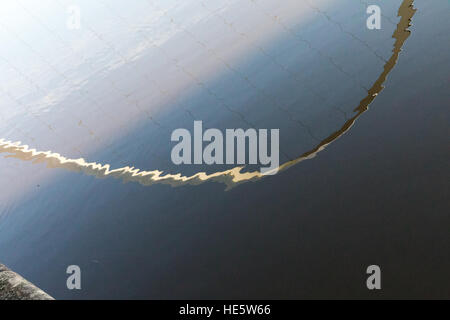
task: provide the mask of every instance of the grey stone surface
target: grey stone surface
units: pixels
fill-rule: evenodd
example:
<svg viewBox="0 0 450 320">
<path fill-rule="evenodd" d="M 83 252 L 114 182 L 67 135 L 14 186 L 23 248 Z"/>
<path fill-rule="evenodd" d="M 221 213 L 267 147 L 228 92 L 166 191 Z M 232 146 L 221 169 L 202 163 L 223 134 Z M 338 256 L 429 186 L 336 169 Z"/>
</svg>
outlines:
<svg viewBox="0 0 450 320">
<path fill-rule="evenodd" d="M 0 264 L 0 300 L 53 300 L 53 298 L 16 273 L 10 270 L 4 265 Z"/>
</svg>

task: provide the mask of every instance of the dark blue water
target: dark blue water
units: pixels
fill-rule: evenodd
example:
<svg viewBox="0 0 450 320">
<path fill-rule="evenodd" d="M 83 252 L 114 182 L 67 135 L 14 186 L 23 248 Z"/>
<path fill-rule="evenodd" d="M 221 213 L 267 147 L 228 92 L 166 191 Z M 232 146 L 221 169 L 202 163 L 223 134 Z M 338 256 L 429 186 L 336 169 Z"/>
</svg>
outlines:
<svg viewBox="0 0 450 320">
<path fill-rule="evenodd" d="M 416 12 L 412 20 L 411 35 L 405 43 L 398 62 L 389 76 L 381 93 L 347 133 L 314 158 L 261 181 L 245 183 L 225 192 L 223 184 L 211 183 L 173 188 L 165 185 L 143 186 L 110 178 L 100 179 L 60 169 L 49 169 L 16 159 L 1 159 L 9 164 L 18 162 L 29 170 L 57 170 L 52 178 L 40 181 L 18 200 L 3 205 L 0 223 L 0 260 L 58 299 L 91 298 L 350 298 L 380 297 L 384 298 L 449 297 L 450 271 L 448 135 L 449 131 L 448 77 L 450 64 L 448 56 L 448 2 L 415 1 Z M 158 169 L 186 174 L 213 169 L 203 166 L 176 166 L 170 163 L 170 131 L 176 128 L 192 128 L 193 120 L 182 108 L 187 108 L 208 127 L 224 128 L 249 127 L 248 122 L 262 128 L 280 128 L 280 163 L 289 160 L 312 148 L 343 124 L 367 93 L 362 87 L 369 87 L 382 71 L 384 63 L 362 44 L 317 14 L 307 28 L 298 27 L 297 32 L 348 70 L 354 78 L 346 76 L 321 55 L 285 33 L 264 46 L 264 50 L 293 73 L 287 73 L 261 52 L 254 52 L 240 61 L 239 69 L 268 94 L 249 89 L 243 79 L 229 71 L 210 78 L 208 85 L 244 116 L 245 120 L 227 109 L 213 97 L 200 90 L 191 90 L 178 101 L 168 103 L 155 119 L 164 129 L 142 120 L 124 135 L 114 139 L 112 147 L 89 153 L 89 160 L 120 166 L 126 163 L 145 170 Z M 329 11 L 335 19 L 387 60 L 390 56 L 394 40 L 390 38 L 396 26 L 388 23 L 379 33 L 363 28 L 365 15 L 351 21 L 339 5 Z M 366 267 L 372 264 L 381 265 L 383 290 L 375 293 L 365 289 Z M 67 291 L 65 268 L 73 263 L 82 269 L 82 291 Z M 304 122 L 300 126 L 276 106 L 288 106 L 290 113 Z M 393 22 L 398 22 L 395 9 L 388 11 Z"/>
</svg>

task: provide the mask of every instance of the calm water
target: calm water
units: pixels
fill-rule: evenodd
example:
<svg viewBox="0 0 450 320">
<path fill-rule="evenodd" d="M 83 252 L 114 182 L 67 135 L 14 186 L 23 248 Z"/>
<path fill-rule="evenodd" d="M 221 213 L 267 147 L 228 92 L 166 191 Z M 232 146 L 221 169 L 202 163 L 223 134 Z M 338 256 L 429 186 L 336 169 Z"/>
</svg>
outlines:
<svg viewBox="0 0 450 320">
<path fill-rule="evenodd" d="M 0 260 L 58 299 L 89 298 L 380 298 L 450 297 L 449 143 L 449 1 L 415 1 L 410 36 L 404 42 L 398 61 L 388 73 L 384 88 L 346 133 L 313 158 L 260 181 L 243 183 L 225 191 L 226 185 L 215 182 L 174 187 L 158 184 L 147 186 L 110 177 L 101 179 L 82 173 L 15 158 L 0 158 Z M 81 1 L 81 30 L 70 30 L 65 27 L 67 1 L 55 1 L 39 9 L 24 1 L 22 8 L 12 4 L 6 8 L 27 18 L 19 22 L 2 20 L 0 39 L 9 46 L 0 53 L 2 98 L 0 138 L 21 142 L 39 150 L 56 152 L 68 158 L 81 158 L 118 168 L 128 165 L 144 170 L 159 170 L 186 175 L 230 169 L 234 166 L 174 166 L 170 161 L 170 133 L 177 128 L 192 128 L 194 119 L 203 121 L 206 128 L 280 128 L 280 163 L 292 160 L 309 151 L 346 124 L 388 64 L 396 41 L 392 37 L 400 18 L 396 16 L 402 1 L 382 1 L 382 30 L 367 30 L 364 1 L 314 1 L 317 11 L 306 2 L 292 1 L 279 8 L 274 1 L 241 2 L 155 2 L 154 6 L 140 0 L 124 8 L 119 1 L 96 5 Z M 366 268 L 373 263 L 381 266 L 383 291 L 375 293 L 365 289 Z M 66 266 L 78 264 L 82 271 L 82 291 L 66 290 Z"/>
</svg>

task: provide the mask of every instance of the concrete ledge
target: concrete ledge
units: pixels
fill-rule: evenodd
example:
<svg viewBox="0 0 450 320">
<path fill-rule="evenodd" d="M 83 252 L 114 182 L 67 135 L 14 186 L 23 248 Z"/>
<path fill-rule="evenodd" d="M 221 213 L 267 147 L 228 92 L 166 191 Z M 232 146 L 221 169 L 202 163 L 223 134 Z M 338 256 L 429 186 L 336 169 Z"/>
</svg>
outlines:
<svg viewBox="0 0 450 320">
<path fill-rule="evenodd" d="M 0 264 L 0 300 L 54 300 L 53 298 L 16 273 L 10 270 L 4 265 Z"/>
</svg>

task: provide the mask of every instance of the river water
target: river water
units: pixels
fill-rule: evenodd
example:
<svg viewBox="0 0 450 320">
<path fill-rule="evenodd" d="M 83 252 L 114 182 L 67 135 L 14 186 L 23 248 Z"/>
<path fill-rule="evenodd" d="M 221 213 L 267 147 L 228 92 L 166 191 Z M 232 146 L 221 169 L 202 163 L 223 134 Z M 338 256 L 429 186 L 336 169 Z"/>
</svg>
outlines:
<svg viewBox="0 0 450 320">
<path fill-rule="evenodd" d="M 1 98 L 0 157 L 0 261 L 58 299 L 273 298 L 449 298 L 450 279 L 449 148 L 449 1 L 378 1 L 382 14 L 380 31 L 366 28 L 366 1 L 285 1 L 281 7 L 277 1 L 137 1 L 126 5 L 118 1 L 98 2 L 80 1 L 74 9 L 70 1 L 55 1 L 39 6 L 30 2 L 5 2 L 0 28 L 0 92 Z M 235 165 L 174 165 L 170 159 L 172 131 L 180 127 L 192 130 L 194 120 L 202 120 L 205 128 L 276 128 L 280 130 L 280 173 L 260 178 L 253 166 L 236 171 Z M 378 264 L 382 271 L 382 291 L 366 290 L 366 266 Z M 82 290 L 66 289 L 66 267 L 77 264 L 82 269 Z M 120 170 L 114 174 L 92 167 L 92 162 Z M 66 24 L 79 11 L 80 25 Z M 141 176 L 134 175 L 128 167 L 139 168 Z M 180 179 L 201 174 L 202 179 Z"/>
</svg>

